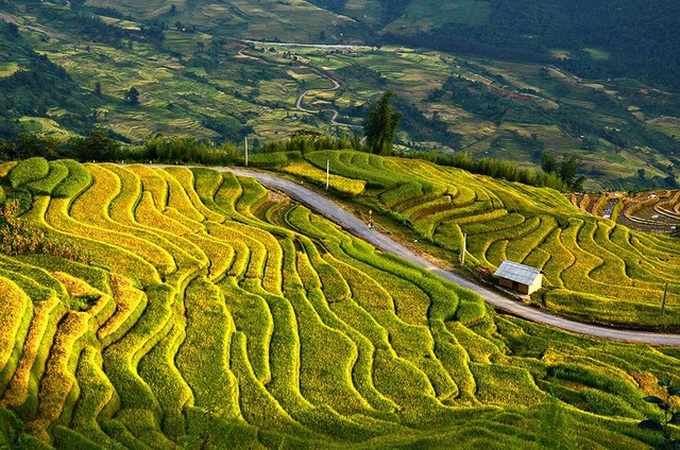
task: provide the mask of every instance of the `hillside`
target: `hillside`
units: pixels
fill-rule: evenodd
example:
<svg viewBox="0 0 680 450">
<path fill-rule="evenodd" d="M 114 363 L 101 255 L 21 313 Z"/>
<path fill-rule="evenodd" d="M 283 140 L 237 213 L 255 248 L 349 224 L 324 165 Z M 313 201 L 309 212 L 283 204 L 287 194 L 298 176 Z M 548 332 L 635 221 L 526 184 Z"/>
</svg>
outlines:
<svg viewBox="0 0 680 450">
<path fill-rule="evenodd" d="M 334 189 L 345 196 L 349 191 L 344 180 L 360 181 L 365 188 L 351 192 L 354 201 L 362 204 L 364 210 L 372 209 L 381 213 L 380 219 L 389 229 L 402 230 L 404 225 L 417 239 L 435 246 L 449 264 L 456 266 L 463 247 L 463 235 L 467 235 L 466 260 L 468 269 L 486 268 L 493 272 L 505 258 L 536 267 L 544 272 L 544 289 L 533 296 L 532 301 L 541 307 L 586 322 L 608 323 L 626 327 L 669 328 L 677 330 L 680 323 L 678 269 L 680 265 L 680 240 L 667 235 L 639 232 L 628 228 L 634 221 L 645 222 L 633 213 L 657 205 L 666 215 L 667 232 L 673 226 L 680 229 L 680 216 L 672 211 L 680 194 L 648 197 L 646 201 L 632 204 L 614 201 L 611 205 L 610 219 L 578 211 L 566 197 L 551 189 L 533 187 L 471 174 L 459 169 L 440 166 L 425 161 L 400 158 L 385 158 L 358 152 L 309 152 L 304 161 L 283 167 L 283 171 L 310 181 L 321 181 L 328 160 L 333 174 L 342 178 L 334 182 Z M 659 313 L 666 282 L 668 306 L 662 318 Z M 590 201 L 587 196 L 578 203 L 584 206 Z M 606 197 L 599 202 L 604 209 Z"/>
<path fill-rule="evenodd" d="M 367 448 L 475 446 L 513 448 L 649 447 L 657 437 L 635 426 L 646 415 L 656 415 L 656 408 L 641 399 L 646 395 L 661 395 L 657 380 L 678 373 L 677 350 L 592 341 L 493 313 L 477 296 L 373 248 L 281 194 L 268 191 L 253 180 L 207 169 L 155 168 L 138 165 L 89 164 L 35 159 L 0 166 L 0 180 L 9 198 L 21 199 L 22 218 L 45 232 L 50 242 L 72 247 L 72 260 L 46 254 L 3 255 L 0 273 L 0 309 L 4 330 L 0 344 L 0 407 L 0 435 L 11 447 L 74 449 L 115 448 Z"/>
<path fill-rule="evenodd" d="M 0 2 L 0 15 L 18 25 L 18 35 L 11 41 L 46 57 L 65 72 L 59 85 L 51 79 L 41 83 L 40 108 L 6 107 L 1 130 L 6 138 L 23 131 L 48 133 L 63 139 L 97 129 L 121 140 L 137 144 L 157 134 L 189 136 L 221 143 L 226 140 L 238 142 L 248 135 L 255 146 L 301 130 L 331 133 L 359 133 L 368 103 L 390 88 L 399 93 L 397 106 L 404 116 L 398 139 L 402 152 L 428 148 L 447 153 L 464 150 L 476 158 L 493 157 L 512 159 L 528 166 L 538 164 L 542 152 L 577 155 L 582 159 L 587 190 L 637 190 L 645 188 L 673 188 L 676 184 L 680 137 L 676 119 L 680 114 L 680 96 L 642 73 L 583 72 L 571 63 L 579 45 L 591 42 L 556 43 L 540 58 L 523 58 L 456 47 L 429 45 L 433 38 L 444 43 L 440 34 L 460 36 L 461 29 L 446 29 L 450 20 L 462 26 L 496 30 L 495 10 L 502 2 L 357 2 L 168 2 L 78 2 L 20 2 Z M 0 82 L 13 85 L 29 67 L 25 57 L 13 51 L 0 52 Z M 615 48 L 586 47 L 597 61 L 616 61 Z M 532 31 L 520 22 L 503 36 L 523 42 L 516 34 Z M 126 93 L 134 86 L 140 94 L 139 105 L 126 101 Z M 18 104 L 36 104 L 36 98 L 16 92 Z M 296 46 L 295 42 L 330 44 L 307 47 Z M 544 32 L 562 35 L 561 28 Z M 499 42 L 496 48 L 503 50 L 507 43 Z M 66 81 L 69 88 L 55 89 Z M 410 33 L 420 29 L 424 35 Z"/>
</svg>

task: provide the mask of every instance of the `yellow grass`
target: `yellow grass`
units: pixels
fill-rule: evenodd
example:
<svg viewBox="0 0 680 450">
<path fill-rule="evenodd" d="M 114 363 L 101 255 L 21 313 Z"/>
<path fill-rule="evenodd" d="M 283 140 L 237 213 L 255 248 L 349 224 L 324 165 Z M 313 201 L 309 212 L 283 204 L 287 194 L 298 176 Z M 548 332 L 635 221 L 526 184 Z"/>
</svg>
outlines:
<svg viewBox="0 0 680 450">
<path fill-rule="evenodd" d="M 165 171 L 171 174 L 174 178 L 180 182 L 182 187 L 186 189 L 186 193 L 197 212 L 203 216 L 205 220 L 210 220 L 221 223 L 225 220 L 223 216 L 213 211 L 204 205 L 195 189 L 195 178 L 193 173 L 190 169 L 170 167 L 165 169 Z"/>
<path fill-rule="evenodd" d="M 0 178 L 2 178 L 6 177 L 11 170 L 18 164 L 16 161 L 11 161 L 0 164 Z"/>
<path fill-rule="evenodd" d="M 26 315 L 30 315 L 31 300 L 19 287 L 10 280 L 4 278 L 0 278 L 0 322 L 2 329 L 0 336 L 0 373 L 4 369 L 16 344 L 17 334 L 21 326 L 22 318 Z"/>
<path fill-rule="evenodd" d="M 140 302 L 145 302 L 146 298 L 145 294 L 141 291 L 135 288 L 131 280 L 116 274 L 112 274 L 110 280 L 113 297 L 116 304 L 116 312 L 98 331 L 97 336 L 101 341 L 105 341 L 107 337 L 119 329 L 119 327 L 127 321 L 140 306 Z"/>
<path fill-rule="evenodd" d="M 2 400 L 0 406 L 17 407 L 23 404 L 28 397 L 28 392 L 32 377 L 32 369 L 41 348 L 42 341 L 50 325 L 59 318 L 52 317 L 52 314 L 56 308 L 62 308 L 62 304 L 55 296 L 45 301 L 38 303 L 35 308 L 34 316 L 32 321 L 23 347 L 23 351 L 17 367 Z M 38 382 L 34 378 L 33 383 Z"/>
<path fill-rule="evenodd" d="M 85 313 L 72 312 L 61 322 L 50 351 L 50 356 L 47 362 L 45 372 L 40 384 L 38 418 L 29 424 L 29 429 L 34 433 L 47 435 L 47 428 L 60 417 L 72 389 L 78 389 L 75 377 L 75 367 L 78 357 L 76 342 L 89 331 L 90 316 Z"/>
<path fill-rule="evenodd" d="M 326 181 L 326 172 L 312 165 L 305 161 L 299 161 L 288 165 L 282 169 L 284 172 L 301 177 L 319 184 L 325 185 Z M 350 195 L 357 195 L 363 192 L 366 184 L 364 180 L 355 180 L 340 176 L 331 174 L 329 178 L 329 184 L 332 189 Z"/>
</svg>

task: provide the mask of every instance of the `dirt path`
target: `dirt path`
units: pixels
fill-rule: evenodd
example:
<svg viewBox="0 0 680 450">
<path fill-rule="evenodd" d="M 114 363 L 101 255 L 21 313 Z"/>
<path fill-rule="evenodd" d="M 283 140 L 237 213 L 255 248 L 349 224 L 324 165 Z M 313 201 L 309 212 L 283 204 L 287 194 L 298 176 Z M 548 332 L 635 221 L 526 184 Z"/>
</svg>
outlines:
<svg viewBox="0 0 680 450">
<path fill-rule="evenodd" d="M 216 170 L 233 172 L 238 175 L 255 177 L 264 186 L 282 191 L 338 224 L 353 234 L 364 239 L 383 251 L 397 255 L 446 279 L 478 293 L 490 304 L 499 310 L 531 321 L 592 337 L 628 342 L 668 346 L 680 346 L 680 335 L 658 333 L 617 329 L 577 322 L 547 313 L 538 309 L 524 305 L 504 297 L 489 289 L 435 265 L 389 237 L 375 230 L 370 230 L 363 221 L 330 200 L 300 185 L 268 173 L 257 172 L 245 169 L 237 169 L 225 167 L 215 167 Z"/>
</svg>

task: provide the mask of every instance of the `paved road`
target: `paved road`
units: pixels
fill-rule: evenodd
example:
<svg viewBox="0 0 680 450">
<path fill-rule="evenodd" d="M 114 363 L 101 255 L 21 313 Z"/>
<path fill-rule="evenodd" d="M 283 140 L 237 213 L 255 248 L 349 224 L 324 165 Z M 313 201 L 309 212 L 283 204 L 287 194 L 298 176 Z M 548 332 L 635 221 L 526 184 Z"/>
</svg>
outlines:
<svg viewBox="0 0 680 450">
<path fill-rule="evenodd" d="M 314 114 L 324 111 L 328 111 L 332 112 L 332 116 L 331 121 L 332 125 L 349 127 L 350 128 L 361 128 L 361 126 L 357 125 L 338 122 L 339 113 L 337 110 L 330 108 L 326 108 L 318 110 L 312 110 L 304 108 L 303 103 L 305 96 L 312 91 L 327 91 L 329 92 L 336 91 L 341 87 L 340 83 L 336 80 L 316 69 L 307 66 L 321 77 L 326 79 L 331 82 L 333 86 L 329 88 L 324 88 L 310 89 L 303 92 L 297 99 L 296 104 L 296 108 L 301 111 Z"/>
<path fill-rule="evenodd" d="M 376 48 L 374 47 L 363 45 L 341 44 L 330 44 L 308 43 L 285 42 L 263 41 L 243 39 L 238 39 L 244 42 L 257 45 L 268 46 L 296 47 L 326 49 L 353 49 L 372 50 Z"/>
<path fill-rule="evenodd" d="M 339 205 L 299 184 L 286 180 L 271 174 L 242 169 L 222 167 L 216 170 L 233 172 L 238 175 L 255 177 L 264 186 L 282 191 L 338 224 L 353 234 L 362 238 L 384 251 L 397 255 L 446 279 L 478 293 L 490 304 L 497 309 L 534 322 L 593 337 L 629 342 L 668 346 L 680 346 L 680 335 L 666 334 L 616 329 L 577 322 L 553 315 L 532 307 L 527 306 L 502 296 L 496 292 L 437 266 L 421 257 L 403 245 L 395 241 L 388 236 L 377 231 L 368 229 L 365 222 L 345 210 Z"/>
</svg>

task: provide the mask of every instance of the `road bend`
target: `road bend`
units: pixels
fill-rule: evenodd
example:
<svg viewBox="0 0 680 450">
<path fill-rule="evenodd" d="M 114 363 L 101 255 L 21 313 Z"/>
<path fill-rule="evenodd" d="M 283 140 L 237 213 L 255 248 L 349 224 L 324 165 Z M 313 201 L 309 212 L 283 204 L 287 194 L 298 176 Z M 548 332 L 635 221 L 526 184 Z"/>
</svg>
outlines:
<svg viewBox="0 0 680 450">
<path fill-rule="evenodd" d="M 480 294 L 484 300 L 498 310 L 534 322 L 592 337 L 632 343 L 637 343 L 661 346 L 680 346 L 680 335 L 620 329 L 578 322 L 561 317 L 517 302 L 501 295 L 496 292 L 442 268 L 423 258 L 405 246 L 384 234 L 368 228 L 364 221 L 347 211 L 343 207 L 323 196 L 299 184 L 279 177 L 272 174 L 243 169 L 220 167 L 216 170 L 232 172 L 237 175 L 253 177 L 266 187 L 282 191 L 321 214 L 353 234 L 366 240 L 381 250 L 403 258 L 443 278 Z"/>
</svg>

